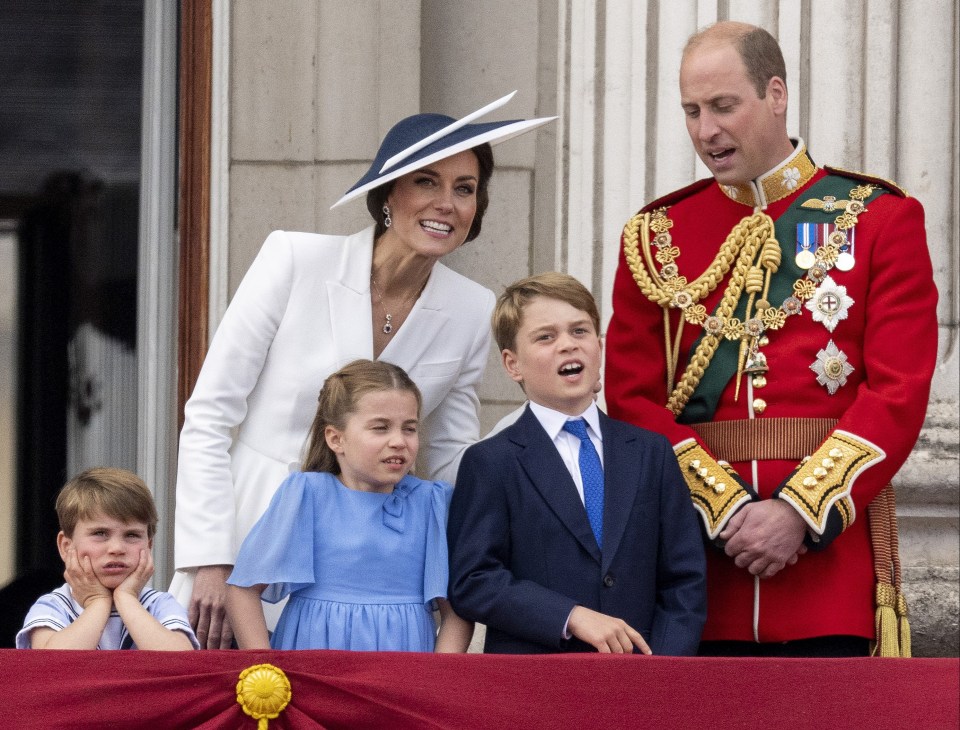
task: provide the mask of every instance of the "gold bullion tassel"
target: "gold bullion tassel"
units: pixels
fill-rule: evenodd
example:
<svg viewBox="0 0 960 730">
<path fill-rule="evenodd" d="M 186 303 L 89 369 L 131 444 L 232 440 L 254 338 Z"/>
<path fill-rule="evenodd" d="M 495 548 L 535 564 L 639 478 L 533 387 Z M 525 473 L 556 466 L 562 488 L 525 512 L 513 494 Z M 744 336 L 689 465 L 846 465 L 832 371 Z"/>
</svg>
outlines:
<svg viewBox="0 0 960 730">
<path fill-rule="evenodd" d="M 893 584 L 878 582 L 876 586 L 876 602 L 877 606 L 875 618 L 876 644 L 874 654 L 883 657 L 900 657 L 898 620 L 895 609 L 896 597 L 896 591 Z"/>
<path fill-rule="evenodd" d="M 908 658 L 912 656 L 911 635 L 911 631 L 908 618 L 908 610 L 906 600 L 902 592 L 898 591 L 897 594 L 895 610 L 898 618 L 899 638 L 899 648 L 901 657 Z"/>
<path fill-rule="evenodd" d="M 868 513 L 877 579 L 876 592 L 877 605 L 875 622 L 876 642 L 871 655 L 885 657 L 910 657 L 912 651 L 906 599 L 901 592 L 902 574 L 900 565 L 895 493 L 891 484 L 882 490 L 868 507 Z"/>
<path fill-rule="evenodd" d="M 290 682 L 282 670 L 270 664 L 258 664 L 241 671 L 236 688 L 237 700 L 244 713 L 258 721 L 258 730 L 267 730 L 269 719 L 275 719 L 284 710 L 291 700 L 292 694 Z"/>
</svg>

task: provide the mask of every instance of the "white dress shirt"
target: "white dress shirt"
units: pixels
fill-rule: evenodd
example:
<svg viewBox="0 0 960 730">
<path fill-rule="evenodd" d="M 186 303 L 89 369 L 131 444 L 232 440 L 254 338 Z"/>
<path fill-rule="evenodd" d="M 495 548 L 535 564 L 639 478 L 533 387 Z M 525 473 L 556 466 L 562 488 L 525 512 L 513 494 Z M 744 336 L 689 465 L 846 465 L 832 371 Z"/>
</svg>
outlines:
<svg viewBox="0 0 960 730">
<path fill-rule="evenodd" d="M 603 466 L 603 453 L 602 438 L 599 426 L 599 413 L 595 401 L 579 416 L 573 417 L 530 401 L 530 409 L 553 442 L 572 477 L 582 503 L 584 499 L 583 484 L 579 466 L 580 438 L 562 428 L 567 420 L 585 419 L 588 427 L 587 431 Z"/>
</svg>

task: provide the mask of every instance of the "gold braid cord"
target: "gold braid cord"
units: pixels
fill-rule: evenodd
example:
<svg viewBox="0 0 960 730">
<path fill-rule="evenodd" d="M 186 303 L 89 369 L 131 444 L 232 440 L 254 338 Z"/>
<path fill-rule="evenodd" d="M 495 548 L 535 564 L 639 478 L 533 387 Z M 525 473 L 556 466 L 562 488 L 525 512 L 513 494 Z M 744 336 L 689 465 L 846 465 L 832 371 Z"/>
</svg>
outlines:
<svg viewBox="0 0 960 730">
<path fill-rule="evenodd" d="M 714 319 L 724 325 L 723 330 L 714 332 L 708 327 L 680 379 L 669 395 L 666 406 L 675 416 L 680 414 L 695 390 L 711 361 L 722 338 L 741 339 L 740 323 L 732 316 L 745 289 L 749 291 L 752 302 L 756 293 L 764 293 L 762 268 L 769 270 L 779 265 L 779 256 L 772 253 L 777 246 L 774 222 L 766 213 L 757 212 L 741 220 L 728 236 L 710 265 L 695 281 L 688 283 L 684 277 L 674 275 L 666 278 L 656 270 L 650 248 L 650 229 L 655 231 L 654 244 L 660 248 L 656 255 L 658 261 L 672 260 L 679 252 L 671 243 L 667 229 L 673 224 L 664 216 L 664 208 L 652 213 L 639 213 L 629 220 L 623 230 L 623 245 L 625 258 L 634 280 L 644 295 L 667 311 L 672 307 L 683 308 L 683 318 L 695 323 L 701 323 L 707 315 L 700 301 L 715 289 L 732 268 L 732 273 Z M 672 351 L 668 344 L 666 355 L 668 384 L 676 366 L 679 344 L 679 336 Z M 669 332 L 664 337 L 669 344 Z M 665 329 L 669 323 L 665 316 Z"/>
<path fill-rule="evenodd" d="M 835 430 L 811 457 L 803 462 L 798 470 L 786 482 L 777 496 L 791 502 L 817 536 L 823 534 L 831 506 L 836 505 L 843 521 L 842 530 L 856 519 L 853 504 L 849 497 L 854 481 L 861 472 L 885 458 L 885 453 L 879 447 L 842 430 Z"/>
<path fill-rule="evenodd" d="M 624 250 L 627 262 L 635 280 L 644 295 L 662 307 L 669 307 L 677 289 L 664 283 L 653 265 L 650 252 L 649 233 L 651 221 L 651 213 L 642 213 L 637 214 L 626 223 L 623 232 Z M 745 219 L 732 231 L 709 267 L 692 283 L 681 281 L 682 286 L 698 301 L 714 290 L 730 269 L 740 250 L 744 236 L 738 234 L 745 224 L 758 216 L 752 216 Z M 641 241 L 644 248 L 645 266 L 641 259 L 640 249 Z M 644 232 L 640 235 L 641 227 Z"/>
<path fill-rule="evenodd" d="M 727 465 L 716 461 L 692 438 L 678 443 L 674 448 L 681 470 L 690 492 L 693 504 L 702 516 L 709 539 L 716 539 L 732 515 L 740 505 L 751 500 L 751 496 L 743 487 Z"/>
</svg>

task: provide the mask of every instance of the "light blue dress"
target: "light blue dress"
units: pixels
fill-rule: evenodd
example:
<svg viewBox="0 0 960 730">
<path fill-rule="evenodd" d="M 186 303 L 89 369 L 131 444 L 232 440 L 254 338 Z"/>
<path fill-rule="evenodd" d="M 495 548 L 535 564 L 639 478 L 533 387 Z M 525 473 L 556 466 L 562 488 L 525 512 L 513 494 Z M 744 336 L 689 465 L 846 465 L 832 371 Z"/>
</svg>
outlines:
<svg viewBox="0 0 960 730">
<path fill-rule="evenodd" d="M 433 652 L 436 632 L 430 610 L 433 599 L 446 597 L 448 576 L 446 521 L 452 486 L 405 476 L 389 495 L 348 489 L 332 473 L 294 472 L 280 485 L 268 508 L 244 540 L 228 583 L 243 587 L 267 583 L 262 599 L 273 603 L 290 596 L 270 641 L 273 649 L 331 649 Z"/>
</svg>

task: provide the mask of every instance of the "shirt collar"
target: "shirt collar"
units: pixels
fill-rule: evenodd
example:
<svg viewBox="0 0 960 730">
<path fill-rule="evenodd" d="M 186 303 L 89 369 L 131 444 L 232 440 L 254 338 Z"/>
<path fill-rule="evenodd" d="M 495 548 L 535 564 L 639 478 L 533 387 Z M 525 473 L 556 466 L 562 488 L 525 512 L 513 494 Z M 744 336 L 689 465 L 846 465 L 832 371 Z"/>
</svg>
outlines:
<svg viewBox="0 0 960 730">
<path fill-rule="evenodd" d="M 721 184 L 720 187 L 725 195 L 736 202 L 755 208 L 765 208 L 770 204 L 787 197 L 806 184 L 816 173 L 817 167 L 808 154 L 802 138 L 795 138 L 794 143 L 794 151 L 781 163 L 755 179 L 742 184 L 730 185 Z"/>
<path fill-rule="evenodd" d="M 563 428 L 564 423 L 568 420 L 574 420 L 581 417 L 586 421 L 593 436 L 602 442 L 602 434 L 600 428 L 599 409 L 593 401 L 581 415 L 572 417 L 531 401 L 529 405 L 532 412 L 544 428 L 551 440 L 555 440 Z"/>
</svg>

